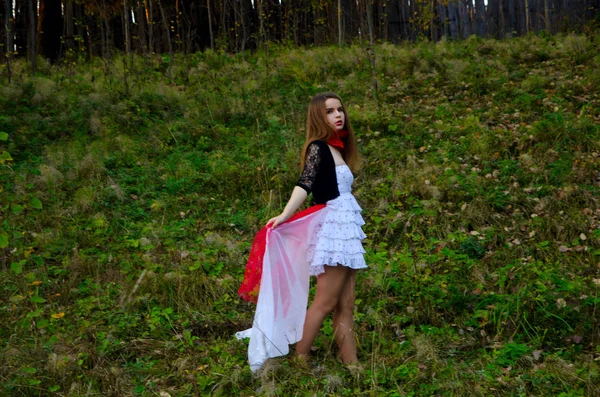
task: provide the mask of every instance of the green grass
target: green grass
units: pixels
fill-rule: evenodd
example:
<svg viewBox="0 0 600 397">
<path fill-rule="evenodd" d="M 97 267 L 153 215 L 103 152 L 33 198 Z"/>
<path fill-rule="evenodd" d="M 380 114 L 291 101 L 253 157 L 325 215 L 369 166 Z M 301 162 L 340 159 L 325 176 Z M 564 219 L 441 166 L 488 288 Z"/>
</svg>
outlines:
<svg viewBox="0 0 600 397">
<path fill-rule="evenodd" d="M 364 47 L 292 49 L 280 47 L 262 53 L 235 55 L 209 51 L 192 55 L 189 72 L 181 59 L 175 59 L 172 82 L 166 78 L 165 60 L 136 58 L 126 64 L 117 57 L 107 71 L 100 60 L 53 66 L 40 61 L 40 72 L 32 77 L 21 60 L 13 64 L 13 81 L 0 85 L 0 262 L 2 266 L 0 314 L 0 395 L 172 395 L 261 395 L 418 396 L 427 395 L 572 396 L 599 394 L 600 186 L 600 67 L 597 36 L 528 37 L 505 41 L 470 39 L 465 41 L 376 46 L 378 92 L 373 88 L 369 58 Z M 233 340 L 233 334 L 251 325 L 254 307 L 236 296 L 254 234 L 263 223 L 283 208 L 297 177 L 307 103 L 316 92 L 336 90 L 346 102 L 365 162 L 356 179 L 355 194 L 364 210 L 368 271 L 359 273 L 355 316 L 361 367 L 347 369 L 337 361 L 330 320 L 326 322 L 308 369 L 288 357 L 270 361 L 259 375 L 252 375 L 246 363 L 246 342 Z"/>
</svg>

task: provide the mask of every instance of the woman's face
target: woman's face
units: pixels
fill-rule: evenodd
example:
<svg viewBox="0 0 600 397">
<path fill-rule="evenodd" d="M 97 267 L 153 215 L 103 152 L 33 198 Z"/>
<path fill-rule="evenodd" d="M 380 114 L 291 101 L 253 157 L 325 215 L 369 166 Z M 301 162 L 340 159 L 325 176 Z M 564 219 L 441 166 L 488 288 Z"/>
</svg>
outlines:
<svg viewBox="0 0 600 397">
<path fill-rule="evenodd" d="M 327 122 L 335 131 L 339 131 L 343 129 L 345 125 L 345 113 L 341 103 L 339 99 L 333 98 L 328 98 L 325 102 Z"/>
</svg>

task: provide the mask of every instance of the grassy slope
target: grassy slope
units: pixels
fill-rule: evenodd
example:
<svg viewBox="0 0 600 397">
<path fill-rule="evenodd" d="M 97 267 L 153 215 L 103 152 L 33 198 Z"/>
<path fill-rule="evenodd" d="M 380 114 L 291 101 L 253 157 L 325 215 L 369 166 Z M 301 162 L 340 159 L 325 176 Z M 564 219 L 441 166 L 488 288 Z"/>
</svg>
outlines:
<svg viewBox="0 0 600 397">
<path fill-rule="evenodd" d="M 597 38 L 573 37 L 530 37 L 498 42 L 475 39 L 464 42 L 376 47 L 378 95 L 373 90 L 367 52 L 362 48 L 271 49 L 268 53 L 240 56 L 211 53 L 193 55 L 187 84 L 182 59 L 176 60 L 174 85 L 164 78 L 164 62 L 138 60 L 124 86 L 122 60 L 116 60 L 109 78 L 99 64 L 74 64 L 28 76 L 17 63 L 15 82 L 0 87 L 0 131 L 9 134 L 0 144 L 14 159 L 0 168 L 0 242 L 3 271 L 0 319 L 0 394 L 37 395 L 53 392 L 64 395 L 203 395 L 213 393 L 219 395 L 596 395 L 599 390 L 600 216 L 599 195 L 600 61 Z M 254 231 L 282 208 L 297 176 L 306 107 L 311 96 L 323 90 L 337 91 L 346 101 L 366 161 L 354 187 L 366 219 L 368 271 L 359 274 L 356 317 L 362 369 L 349 371 L 336 362 L 330 321 L 317 341 L 313 367 L 307 369 L 286 358 L 272 361 L 258 377 L 252 377 L 245 362 L 245 343 L 232 340 L 233 333 L 250 325 L 254 307 L 235 297 Z"/>
</svg>

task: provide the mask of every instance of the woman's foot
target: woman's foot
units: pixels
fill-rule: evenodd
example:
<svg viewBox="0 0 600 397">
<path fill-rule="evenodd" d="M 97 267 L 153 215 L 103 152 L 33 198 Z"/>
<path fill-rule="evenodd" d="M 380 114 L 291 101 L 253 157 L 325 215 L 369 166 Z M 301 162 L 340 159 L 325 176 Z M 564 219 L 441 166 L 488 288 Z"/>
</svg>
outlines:
<svg viewBox="0 0 600 397">
<path fill-rule="evenodd" d="M 293 358 L 293 363 L 298 367 L 304 370 L 309 370 L 310 368 L 308 355 L 296 353 L 294 357 Z"/>
</svg>

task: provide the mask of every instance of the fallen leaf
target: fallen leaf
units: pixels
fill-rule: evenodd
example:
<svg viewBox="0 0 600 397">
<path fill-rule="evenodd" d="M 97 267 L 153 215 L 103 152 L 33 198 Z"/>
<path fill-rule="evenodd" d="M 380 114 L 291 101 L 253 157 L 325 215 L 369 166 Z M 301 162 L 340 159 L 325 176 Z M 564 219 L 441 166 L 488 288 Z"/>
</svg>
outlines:
<svg viewBox="0 0 600 397">
<path fill-rule="evenodd" d="M 52 318 L 57 319 L 63 318 L 65 315 L 65 313 L 63 312 L 59 312 L 61 313 L 56 313 L 51 315 Z"/>
<path fill-rule="evenodd" d="M 559 251 L 562 252 L 566 252 L 570 250 L 571 249 L 566 246 L 563 245 L 559 247 Z"/>
</svg>

